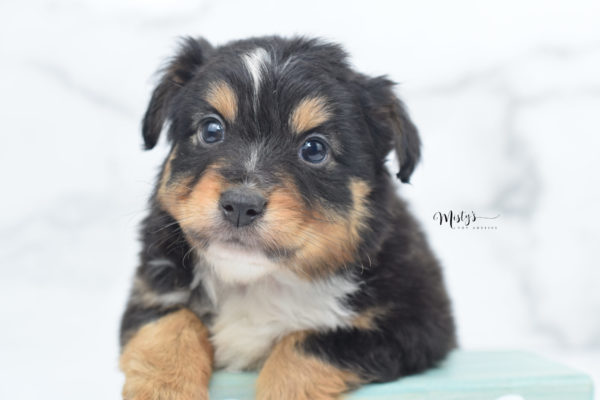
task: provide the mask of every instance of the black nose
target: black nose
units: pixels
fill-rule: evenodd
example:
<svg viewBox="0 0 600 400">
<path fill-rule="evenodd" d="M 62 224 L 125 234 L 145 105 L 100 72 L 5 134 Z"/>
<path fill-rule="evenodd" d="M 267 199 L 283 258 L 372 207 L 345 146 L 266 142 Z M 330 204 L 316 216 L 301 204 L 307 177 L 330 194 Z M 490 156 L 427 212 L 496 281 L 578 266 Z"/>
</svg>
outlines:
<svg viewBox="0 0 600 400">
<path fill-rule="evenodd" d="M 266 202 L 265 198 L 254 190 L 245 188 L 236 188 L 225 191 L 221 194 L 220 201 L 221 210 L 226 220 L 227 220 L 237 227 L 246 226 L 259 217 L 263 212 Z"/>
</svg>

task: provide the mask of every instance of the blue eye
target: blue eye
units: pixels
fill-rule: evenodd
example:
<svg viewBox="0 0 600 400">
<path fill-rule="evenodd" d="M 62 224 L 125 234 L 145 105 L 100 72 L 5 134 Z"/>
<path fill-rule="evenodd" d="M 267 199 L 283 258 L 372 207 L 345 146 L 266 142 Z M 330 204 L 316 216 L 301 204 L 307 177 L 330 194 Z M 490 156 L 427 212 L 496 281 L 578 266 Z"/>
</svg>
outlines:
<svg viewBox="0 0 600 400">
<path fill-rule="evenodd" d="M 304 160 L 308 162 L 313 164 L 317 164 L 323 162 L 327 158 L 328 150 L 325 142 L 320 139 L 316 138 L 311 138 L 306 140 L 300 149 L 300 157 Z"/>
<path fill-rule="evenodd" d="M 210 117 L 205 119 L 202 123 L 201 127 L 200 134 L 202 141 L 208 144 L 213 144 L 224 140 L 224 128 L 222 123 L 217 119 L 213 117 Z"/>
</svg>

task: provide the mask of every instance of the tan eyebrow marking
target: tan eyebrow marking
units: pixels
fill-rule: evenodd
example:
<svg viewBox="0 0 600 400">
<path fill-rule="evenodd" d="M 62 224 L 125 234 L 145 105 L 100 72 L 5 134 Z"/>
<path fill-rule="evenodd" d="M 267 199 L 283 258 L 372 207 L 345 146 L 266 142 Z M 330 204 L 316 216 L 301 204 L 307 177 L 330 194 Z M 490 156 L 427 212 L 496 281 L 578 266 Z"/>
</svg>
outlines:
<svg viewBox="0 0 600 400">
<path fill-rule="evenodd" d="M 290 125 L 294 133 L 298 134 L 307 131 L 320 125 L 327 121 L 331 117 L 331 112 L 325 97 L 316 96 L 318 97 L 308 97 L 299 102 L 293 111 L 290 118 Z"/>
<path fill-rule="evenodd" d="M 206 101 L 213 107 L 226 119 L 230 122 L 234 121 L 236 117 L 238 108 L 237 98 L 234 91 L 229 84 L 223 81 L 217 81 L 211 83 L 207 92 Z"/>
</svg>

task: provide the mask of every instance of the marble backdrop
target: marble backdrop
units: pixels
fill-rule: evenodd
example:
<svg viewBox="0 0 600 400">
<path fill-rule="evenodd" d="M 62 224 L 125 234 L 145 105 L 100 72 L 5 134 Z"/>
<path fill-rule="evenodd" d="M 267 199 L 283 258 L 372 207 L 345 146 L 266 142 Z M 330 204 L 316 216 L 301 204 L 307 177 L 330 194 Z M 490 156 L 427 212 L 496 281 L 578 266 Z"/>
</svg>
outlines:
<svg viewBox="0 0 600 400">
<path fill-rule="evenodd" d="M 411 184 L 398 187 L 408 199 L 443 262 L 458 321 L 461 345 L 466 349 L 523 349 L 538 352 L 600 377 L 600 265 L 597 260 L 599 241 L 597 208 L 600 203 L 600 2 L 542 2 L 505 1 L 495 5 L 474 1 L 430 2 L 308 1 L 291 3 L 268 1 L 131 1 L 4 1 L 0 3 L 0 166 L 2 185 L 0 221 L 0 398 L 75 398 L 98 399 L 117 398 L 122 380 L 117 368 L 118 353 L 117 330 L 138 251 L 136 227 L 143 214 L 157 169 L 168 148 L 164 143 L 152 152 L 141 152 L 140 122 L 158 65 L 173 51 L 178 35 L 202 35 L 217 45 L 236 38 L 273 33 L 318 35 L 345 44 L 356 67 L 369 74 L 386 74 L 399 83 L 398 88 L 422 133 L 425 154 Z M 499 218 L 474 222 L 494 229 L 452 229 L 434 219 L 435 214 L 452 211 Z"/>
</svg>

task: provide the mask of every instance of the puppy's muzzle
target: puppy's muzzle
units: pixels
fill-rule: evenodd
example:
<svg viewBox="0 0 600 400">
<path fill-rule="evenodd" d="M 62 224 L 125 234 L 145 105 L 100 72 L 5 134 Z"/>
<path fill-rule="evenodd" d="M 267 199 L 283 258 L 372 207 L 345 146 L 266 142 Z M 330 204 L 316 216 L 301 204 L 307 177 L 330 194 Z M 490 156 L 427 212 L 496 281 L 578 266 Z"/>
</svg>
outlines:
<svg viewBox="0 0 600 400">
<path fill-rule="evenodd" d="M 249 188 L 241 188 L 237 187 L 226 191 L 221 194 L 219 203 L 221 211 L 225 220 L 229 221 L 234 227 L 242 227 L 250 224 L 262 215 L 266 205 L 266 200 L 261 194 L 254 190 Z"/>
</svg>

